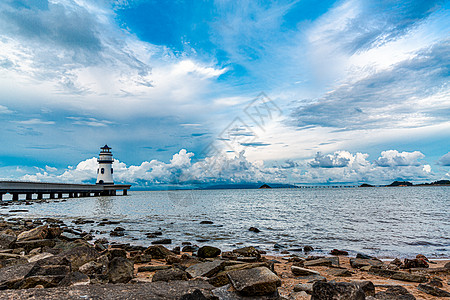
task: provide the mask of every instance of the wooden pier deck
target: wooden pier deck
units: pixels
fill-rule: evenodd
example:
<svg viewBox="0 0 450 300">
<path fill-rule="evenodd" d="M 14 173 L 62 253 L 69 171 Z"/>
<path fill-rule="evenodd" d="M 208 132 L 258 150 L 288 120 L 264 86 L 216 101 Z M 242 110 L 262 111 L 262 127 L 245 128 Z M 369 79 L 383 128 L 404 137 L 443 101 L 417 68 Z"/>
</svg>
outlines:
<svg viewBox="0 0 450 300">
<path fill-rule="evenodd" d="M 12 200 L 15 201 L 19 200 L 19 195 L 25 195 L 25 200 L 32 200 L 35 193 L 37 195 L 35 199 L 43 199 L 45 195 L 49 195 L 48 198 L 52 199 L 63 198 L 63 194 L 68 195 L 69 198 L 96 196 L 115 196 L 118 190 L 123 190 L 122 195 L 127 195 L 127 192 L 131 185 L 99 184 L 74 184 L 56 183 L 34 182 L 8 181 L 0 181 L 0 201 L 3 200 L 3 195 L 8 194 L 12 194 Z"/>
</svg>

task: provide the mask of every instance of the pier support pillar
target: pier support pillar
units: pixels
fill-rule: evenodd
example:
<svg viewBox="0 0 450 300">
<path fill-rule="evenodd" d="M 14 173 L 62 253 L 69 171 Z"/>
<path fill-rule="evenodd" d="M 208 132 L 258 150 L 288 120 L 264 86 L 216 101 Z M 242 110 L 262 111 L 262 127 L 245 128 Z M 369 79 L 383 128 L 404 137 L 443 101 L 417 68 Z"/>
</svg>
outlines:
<svg viewBox="0 0 450 300">
<path fill-rule="evenodd" d="M 61 193 L 57 193 L 57 198 L 63 198 L 63 194 Z"/>
<path fill-rule="evenodd" d="M 54 193 L 50 193 L 49 195 L 49 199 L 55 199 L 55 194 Z"/>
<path fill-rule="evenodd" d="M 125 195 L 126 197 L 127 193 L 127 189 L 124 189 L 123 191 L 123 195 Z"/>
<path fill-rule="evenodd" d="M 17 193 L 12 193 L 12 200 L 14 201 L 18 201 L 19 199 L 19 194 Z"/>
<path fill-rule="evenodd" d="M 32 200 L 32 193 L 28 193 L 27 192 L 26 197 L 27 202 L 28 200 Z"/>
<path fill-rule="evenodd" d="M 43 194 L 42 193 L 38 193 L 37 195 L 37 199 L 40 200 L 44 199 L 43 198 Z"/>
<path fill-rule="evenodd" d="M 0 194 L 0 201 L 3 201 L 3 195 L 5 194 L 1 193 Z"/>
</svg>

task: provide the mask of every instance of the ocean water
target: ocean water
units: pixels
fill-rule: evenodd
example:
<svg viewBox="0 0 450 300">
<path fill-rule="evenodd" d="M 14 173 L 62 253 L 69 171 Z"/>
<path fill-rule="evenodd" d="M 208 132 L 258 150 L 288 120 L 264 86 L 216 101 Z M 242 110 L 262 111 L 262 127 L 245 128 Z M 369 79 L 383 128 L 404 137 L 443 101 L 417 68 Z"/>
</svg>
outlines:
<svg viewBox="0 0 450 300">
<path fill-rule="evenodd" d="M 46 203 L 22 204 L 0 207 L 0 213 L 4 219 L 21 217 L 33 219 L 51 217 L 61 219 L 67 224 L 80 217 L 95 221 L 95 224 L 73 225 L 87 232 L 92 231 L 95 237 L 106 237 L 111 241 L 147 246 L 155 239 L 146 238 L 145 233 L 163 231 L 161 238 L 173 239 L 169 248 L 188 242 L 199 245 L 213 245 L 225 250 L 251 245 L 256 246 L 271 253 L 277 253 L 273 245 L 278 244 L 283 251 L 309 245 L 315 248 L 315 254 L 325 254 L 334 248 L 346 250 L 352 254 L 361 253 L 383 257 L 411 257 L 420 253 L 430 257 L 450 258 L 450 187 L 391 187 L 393 188 L 289 189 L 238 190 L 151 191 L 130 191 L 128 196 L 78 198 L 64 201 L 50 200 Z M 125 237 L 110 237 L 109 232 L 118 226 L 125 228 Z M 97 226 L 102 219 L 121 221 L 120 225 Z M 262 231 L 258 233 L 249 231 L 249 227 L 256 227 Z M 23 209 L 29 212 L 9 212 L 18 209 Z M 214 224 L 199 224 L 207 220 Z"/>
</svg>

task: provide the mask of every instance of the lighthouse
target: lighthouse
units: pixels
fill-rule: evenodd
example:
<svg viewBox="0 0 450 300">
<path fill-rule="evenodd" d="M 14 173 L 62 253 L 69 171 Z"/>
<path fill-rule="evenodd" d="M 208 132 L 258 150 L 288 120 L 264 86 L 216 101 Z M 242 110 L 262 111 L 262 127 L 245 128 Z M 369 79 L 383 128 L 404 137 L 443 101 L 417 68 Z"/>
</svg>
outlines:
<svg viewBox="0 0 450 300">
<path fill-rule="evenodd" d="M 100 148 L 101 150 L 98 159 L 97 179 L 96 183 L 99 184 L 114 184 L 113 177 L 113 171 L 112 164 L 114 160 L 111 152 L 111 148 L 106 145 Z"/>
</svg>

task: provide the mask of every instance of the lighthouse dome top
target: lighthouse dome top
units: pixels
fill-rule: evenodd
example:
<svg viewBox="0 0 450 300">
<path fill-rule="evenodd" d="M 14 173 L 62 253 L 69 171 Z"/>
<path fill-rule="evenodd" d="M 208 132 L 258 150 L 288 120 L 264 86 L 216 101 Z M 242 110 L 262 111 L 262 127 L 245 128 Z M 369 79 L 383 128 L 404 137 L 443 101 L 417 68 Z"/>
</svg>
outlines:
<svg viewBox="0 0 450 300">
<path fill-rule="evenodd" d="M 108 145 L 106 145 L 100 148 L 102 151 L 100 152 L 111 152 L 109 151 L 113 148 L 108 147 Z"/>
</svg>

